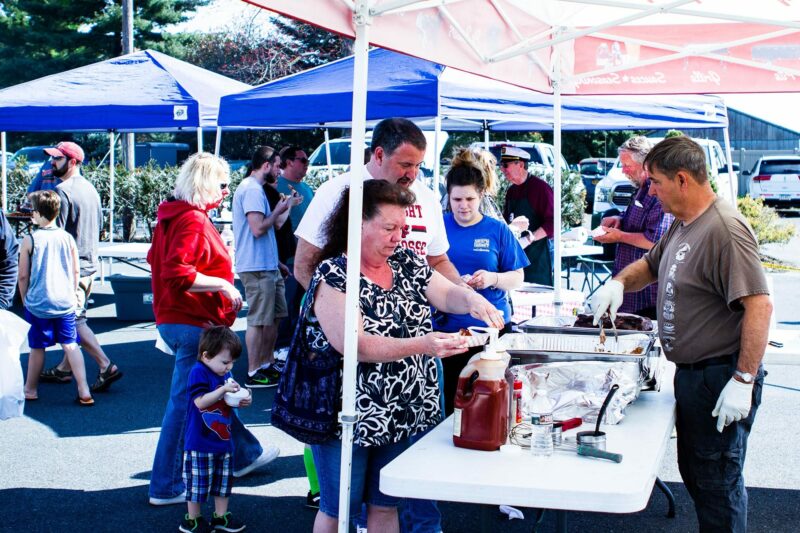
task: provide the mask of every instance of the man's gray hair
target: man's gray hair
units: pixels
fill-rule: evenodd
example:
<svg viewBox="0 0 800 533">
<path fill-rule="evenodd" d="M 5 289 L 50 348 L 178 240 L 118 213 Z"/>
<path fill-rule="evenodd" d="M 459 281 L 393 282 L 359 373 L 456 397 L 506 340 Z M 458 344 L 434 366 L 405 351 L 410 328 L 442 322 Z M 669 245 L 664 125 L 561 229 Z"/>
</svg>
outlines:
<svg viewBox="0 0 800 533">
<path fill-rule="evenodd" d="M 624 152 L 628 152 L 637 163 L 642 164 L 647 155 L 654 146 L 649 138 L 642 136 L 635 136 L 626 140 L 618 149 L 619 156 Z"/>
</svg>

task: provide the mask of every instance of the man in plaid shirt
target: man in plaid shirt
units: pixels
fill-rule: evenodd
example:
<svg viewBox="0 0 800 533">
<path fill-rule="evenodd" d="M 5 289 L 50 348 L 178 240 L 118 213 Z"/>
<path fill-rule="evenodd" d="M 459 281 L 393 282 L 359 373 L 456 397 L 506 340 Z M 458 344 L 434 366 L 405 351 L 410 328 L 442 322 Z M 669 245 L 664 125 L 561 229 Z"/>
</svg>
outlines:
<svg viewBox="0 0 800 533">
<path fill-rule="evenodd" d="M 594 238 L 601 243 L 617 243 L 616 254 L 613 272 L 614 277 L 627 266 L 642 257 L 661 237 L 673 222 L 674 217 L 663 212 L 661 203 L 656 196 L 649 196 L 650 181 L 646 171 L 643 167 L 643 162 L 653 145 L 647 137 L 635 136 L 625 141 L 618 151 L 624 173 L 638 189 L 623 215 L 607 217 L 600 222 L 606 233 Z M 619 311 L 656 319 L 656 304 L 658 289 L 656 282 L 637 292 L 625 294 L 623 303 Z"/>
</svg>

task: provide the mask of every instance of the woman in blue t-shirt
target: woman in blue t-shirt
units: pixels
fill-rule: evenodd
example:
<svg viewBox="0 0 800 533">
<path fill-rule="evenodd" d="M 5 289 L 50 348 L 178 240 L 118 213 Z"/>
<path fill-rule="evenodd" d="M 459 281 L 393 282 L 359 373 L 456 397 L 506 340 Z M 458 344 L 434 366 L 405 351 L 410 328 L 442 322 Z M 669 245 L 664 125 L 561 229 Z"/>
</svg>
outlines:
<svg viewBox="0 0 800 533">
<path fill-rule="evenodd" d="M 470 149 L 463 148 L 457 150 L 453 158 L 451 167 L 446 176 L 447 189 L 450 205 L 450 212 L 444 215 L 445 226 L 450 246 L 448 256 L 466 282 L 503 313 L 506 324 L 511 322 L 511 309 L 508 292 L 523 284 L 523 269 L 529 262 L 523 250 L 509 228 L 504 222 L 482 214 L 480 208 L 487 185 L 493 179 L 485 173 L 494 171 L 494 165 L 484 165 L 480 163 L 488 154 L 482 154 Z M 444 360 L 444 384 L 445 410 L 450 413 L 459 372 L 468 359 L 468 354 Z M 433 326 L 439 331 L 452 332 L 471 326 L 485 325 L 469 315 L 436 313 Z"/>
</svg>

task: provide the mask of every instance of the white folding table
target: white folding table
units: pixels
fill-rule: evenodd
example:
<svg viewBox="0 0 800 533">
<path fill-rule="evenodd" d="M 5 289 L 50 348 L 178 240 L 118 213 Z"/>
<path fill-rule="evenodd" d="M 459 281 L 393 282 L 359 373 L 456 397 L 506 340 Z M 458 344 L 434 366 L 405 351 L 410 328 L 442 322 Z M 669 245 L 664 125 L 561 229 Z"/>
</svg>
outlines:
<svg viewBox="0 0 800 533">
<path fill-rule="evenodd" d="M 103 260 L 108 258 L 109 270 L 111 274 L 111 266 L 114 259 L 127 264 L 145 272 L 150 273 L 150 269 L 138 263 L 133 262 L 134 259 L 146 259 L 151 243 L 113 243 L 111 244 L 101 243 L 98 249 L 98 256 L 100 265 L 101 283 L 104 283 L 105 274 Z"/>
<path fill-rule="evenodd" d="M 646 508 L 675 422 L 675 405 L 671 375 L 675 365 L 669 364 L 671 371 L 666 373 L 660 392 L 643 392 L 637 400 L 628 407 L 625 419 L 619 425 L 602 425 L 601 430 L 607 432 L 607 450 L 624 455 L 621 463 L 579 456 L 574 452 L 558 450 L 549 458 L 532 457 L 526 450 L 516 454 L 497 451 L 487 452 L 456 448 L 452 442 L 453 416 L 449 418 L 383 469 L 380 475 L 381 491 L 392 496 L 493 505 L 506 505 L 557 510 L 559 530 L 566 531 L 566 510 L 612 513 L 633 513 Z M 565 438 L 590 428 L 585 425 L 565 433 Z"/>
</svg>

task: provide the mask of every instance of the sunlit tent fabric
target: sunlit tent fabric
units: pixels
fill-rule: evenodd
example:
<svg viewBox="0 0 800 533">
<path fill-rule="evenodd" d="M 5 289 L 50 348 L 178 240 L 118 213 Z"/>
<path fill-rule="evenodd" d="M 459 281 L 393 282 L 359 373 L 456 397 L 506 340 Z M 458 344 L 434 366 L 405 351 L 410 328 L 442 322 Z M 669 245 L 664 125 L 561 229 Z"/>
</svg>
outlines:
<svg viewBox="0 0 800 533">
<path fill-rule="evenodd" d="M 0 131 L 96 131 L 115 130 L 119 132 L 152 131 L 176 131 L 184 129 L 213 128 L 217 126 L 216 122 L 220 96 L 245 90 L 250 86 L 152 50 L 144 50 L 49 76 L 0 90 Z"/>
<path fill-rule="evenodd" d="M 433 128 L 433 118 L 439 115 L 443 131 L 476 131 L 486 126 L 494 130 L 549 130 L 553 128 L 553 96 L 514 86 L 385 49 L 374 49 L 369 52 L 369 65 L 367 87 L 367 120 L 373 122 L 389 117 L 408 117 L 424 127 Z M 219 125 L 228 128 L 304 127 L 349 127 L 352 114 L 354 57 L 350 57 L 261 85 L 240 93 L 224 96 L 220 104 Z M 724 104 L 719 97 L 697 95 L 628 97 L 610 96 L 568 96 L 562 100 L 562 128 L 571 130 L 610 129 L 719 128 L 728 125 Z"/>
</svg>

